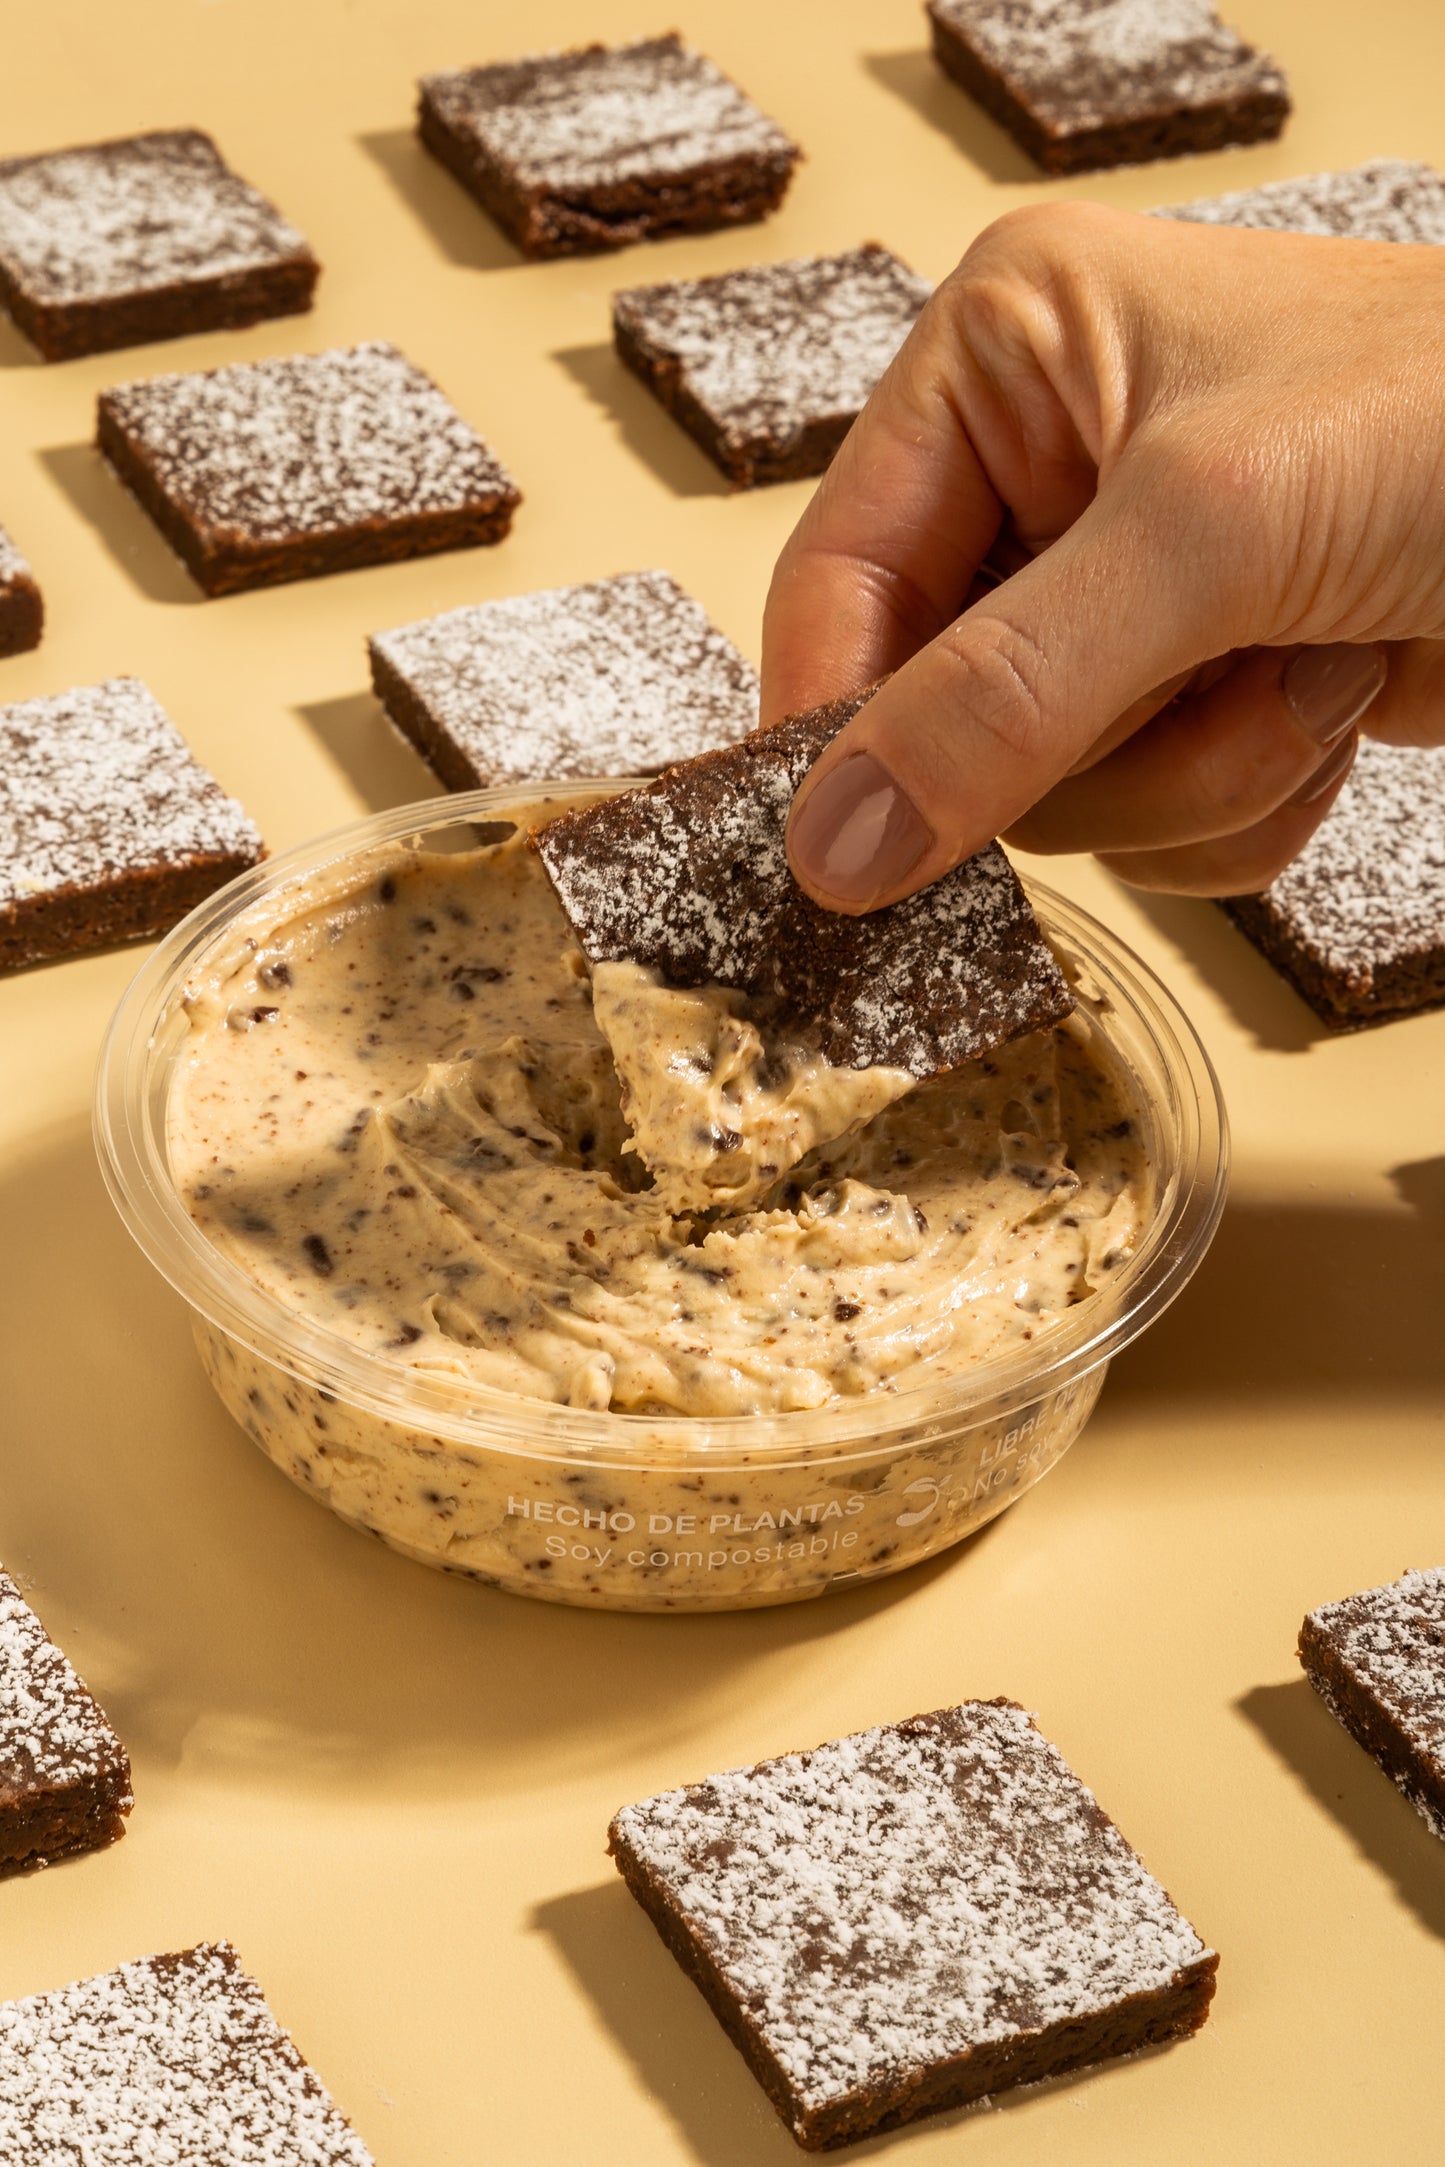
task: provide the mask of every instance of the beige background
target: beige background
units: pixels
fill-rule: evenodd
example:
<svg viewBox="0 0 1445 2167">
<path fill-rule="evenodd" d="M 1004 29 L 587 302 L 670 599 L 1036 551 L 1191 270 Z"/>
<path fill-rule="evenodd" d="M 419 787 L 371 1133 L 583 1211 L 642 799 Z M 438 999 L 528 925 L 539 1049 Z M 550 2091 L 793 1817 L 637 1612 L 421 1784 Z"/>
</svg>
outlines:
<svg viewBox="0 0 1445 2167">
<path fill-rule="evenodd" d="M 761 2167 L 796 2156 L 733 2051 L 632 1906 L 602 1853 L 610 1811 L 656 1787 L 967 1695 L 1007 1693 L 1031 1705 L 1223 1957 L 1217 2012 L 1198 2043 L 870 2147 L 912 2162 L 1309 2163 L 1436 2157 L 1444 2102 L 1445 1852 L 1314 1702 L 1291 1657 L 1305 1607 L 1445 1556 L 1442 1440 L 1445 1014 L 1334 1043 L 1208 905 L 1142 901 L 1074 862 L 1051 872 L 1134 942 L 1194 1015 L 1223 1075 L 1238 1135 L 1235 1201 L 1201 1278 L 1116 1370 L 1087 1437 L 1042 1489 L 962 1551 L 900 1580 L 804 1609 L 686 1621 L 571 1615 L 439 1579 L 336 1525 L 272 1472 L 211 1400 L 191 1354 L 184 1311 L 129 1245 L 99 1187 L 86 1130 L 92 1060 L 135 953 L 65 963 L 0 985 L 0 1332 L 4 1341 L 0 1548 L 132 1747 L 138 1807 L 119 1849 L 0 1887 L 0 1996 L 48 1988 L 146 1951 L 228 1934 L 385 2167 L 534 2162 Z M 46 369 L 0 326 L 0 513 L 39 568 L 51 626 L 39 653 L 0 664 L 0 701 L 137 671 L 277 847 L 432 787 L 366 694 L 363 635 L 439 608 L 645 564 L 668 565 L 752 653 L 769 563 L 807 496 L 801 484 L 736 497 L 609 356 L 609 289 L 879 237 L 935 276 L 999 209 L 1052 192 L 928 62 L 914 0 L 691 0 L 683 24 L 808 150 L 786 211 L 766 227 L 569 264 L 526 267 L 408 133 L 415 74 L 546 44 L 655 31 L 672 9 L 548 0 L 524 12 L 455 0 L 51 0 L 6 12 L 0 152 L 20 152 L 154 125 L 199 124 L 303 227 L 327 267 L 313 318 Z M 207 603 L 87 449 L 97 389 L 130 375 L 389 335 L 435 375 L 514 467 L 528 499 L 502 547 Z M 1091 193 L 1139 207 L 1390 152 L 1445 162 L 1445 10 L 1425 0 L 1239 0 L 1238 21 L 1290 68 L 1299 111 L 1282 145 L 1100 178 Z"/>
</svg>

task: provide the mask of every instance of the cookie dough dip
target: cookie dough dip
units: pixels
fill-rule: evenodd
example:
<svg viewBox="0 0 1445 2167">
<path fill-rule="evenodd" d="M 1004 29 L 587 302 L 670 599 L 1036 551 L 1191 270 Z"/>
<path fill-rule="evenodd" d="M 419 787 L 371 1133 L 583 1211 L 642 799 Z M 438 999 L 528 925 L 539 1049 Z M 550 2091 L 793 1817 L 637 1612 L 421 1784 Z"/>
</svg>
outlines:
<svg viewBox="0 0 1445 2167">
<path fill-rule="evenodd" d="M 1212 1234 L 1223 1192 L 1223 1131 L 1213 1075 L 1181 1016 L 1121 948 L 1070 905 L 1033 897 L 1078 997 L 1073 1017 L 924 1084 L 888 1070 L 837 1070 L 720 988 L 685 995 L 610 966 L 594 988 L 526 828 L 612 785 L 540 799 L 493 791 L 387 814 L 244 876 L 181 926 L 140 974 L 114 1023 L 101 1074 L 97 1135 L 110 1188 L 143 1246 L 194 1306 L 201 1359 L 227 1408 L 280 1467 L 344 1517 L 422 1561 L 551 1600 L 643 1609 L 726 1607 L 790 1600 L 929 1556 L 992 1516 L 1060 1457 L 1093 1407 L 1109 1355 L 1173 1297 Z"/>
</svg>

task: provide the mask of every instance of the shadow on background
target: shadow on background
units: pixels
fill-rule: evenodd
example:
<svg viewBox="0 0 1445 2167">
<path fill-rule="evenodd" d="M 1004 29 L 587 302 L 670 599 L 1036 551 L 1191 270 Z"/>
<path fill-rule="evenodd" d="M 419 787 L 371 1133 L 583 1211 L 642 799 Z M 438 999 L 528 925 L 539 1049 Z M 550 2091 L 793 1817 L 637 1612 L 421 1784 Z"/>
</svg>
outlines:
<svg viewBox="0 0 1445 2167">
<path fill-rule="evenodd" d="M 946 138 L 992 180 L 1002 183 L 1040 182 L 1047 177 L 1012 140 L 941 68 L 925 47 L 901 52 L 865 55 L 863 63 L 868 74 Z"/>
<path fill-rule="evenodd" d="M 142 508 L 117 479 L 99 451 L 87 443 L 50 447 L 38 453 L 41 464 L 83 520 L 98 532 L 116 562 L 143 594 L 162 603 L 199 604 L 207 599 Z"/>
<path fill-rule="evenodd" d="M 372 812 L 447 794 L 442 784 L 390 722 L 379 700 L 369 691 L 323 701 L 299 704 L 294 710 L 315 734 Z"/>
<path fill-rule="evenodd" d="M 8 317 L 0 315 L 0 368 L 45 367 L 39 354 L 20 333 Z"/>
<path fill-rule="evenodd" d="M 1393 1394 L 1445 1395 L 1445 1158 L 1398 1170 L 1395 1182 L 1413 1207 L 1395 1212 L 1354 1209 L 1334 1201 L 1318 1205 L 1243 1200 L 1228 1207 L 1211 1250 L 1184 1295 L 1110 1370 L 1110 1404 L 1138 1397 L 1330 1393 L 1388 1400 Z"/>
<path fill-rule="evenodd" d="M 372 1797 L 502 1792 L 569 1780 L 642 1746 L 666 1749 L 685 1768 L 697 1755 L 689 1741 L 756 1700 L 764 1667 L 788 1663 L 809 1640 L 845 1631 L 918 1592 L 958 1554 L 903 1576 L 776 1610 L 662 1618 L 570 1610 L 505 1595 L 408 1561 L 319 1508 L 259 1454 L 211 1394 L 192 1345 L 187 1307 L 139 1256 L 104 1192 L 85 1123 L 60 1129 L 0 1183 L 4 1283 L 0 1288 L 0 1372 L 7 1377 L 0 1558 L 34 1583 L 35 1603 L 89 1677 L 120 1732 L 143 1757 L 283 1788 L 364 1779 Z M 56 1326 L 57 1289 L 74 1328 Z"/>
<path fill-rule="evenodd" d="M 449 262 L 466 268 L 486 270 L 514 267 L 526 261 L 480 205 L 426 149 L 412 128 L 364 132 L 357 139 Z"/>
<path fill-rule="evenodd" d="M 1118 883 L 1121 890 L 1173 947 L 1189 962 L 1262 1049 L 1297 1053 L 1334 1036 L 1290 985 L 1231 922 L 1215 902 L 1199 898 L 1151 893 Z"/>
<path fill-rule="evenodd" d="M 559 350 L 552 356 L 594 404 L 606 410 L 628 450 L 645 462 L 671 490 L 682 496 L 724 496 L 733 494 L 727 479 L 637 377 L 623 365 L 610 342 Z"/>
<path fill-rule="evenodd" d="M 1393 1883 L 1400 1896 L 1429 1931 L 1445 1940 L 1445 1888 L 1440 1841 L 1388 1778 L 1329 1712 L 1304 1676 L 1293 1681 L 1251 1689 L 1235 1705 L 1316 1800 L 1350 1836 L 1361 1853 Z"/>
<path fill-rule="evenodd" d="M 570 1893 L 535 1908 L 530 1924 L 552 1941 L 574 1979 L 632 2065 L 646 2092 L 666 2110 L 701 2167 L 784 2167 L 800 2158 L 798 2148 L 696 1987 L 684 1975 L 619 1877 L 612 1882 Z M 1057 2092 L 1107 2078 L 1107 2070 L 1084 2070 L 896 2129 L 847 2149 L 849 2159 L 880 2159 L 901 2152 L 922 2128 L 959 2128 L 991 2111 L 1023 2116 Z M 1170 2049 L 1146 2050 L 1147 2058 Z"/>
</svg>

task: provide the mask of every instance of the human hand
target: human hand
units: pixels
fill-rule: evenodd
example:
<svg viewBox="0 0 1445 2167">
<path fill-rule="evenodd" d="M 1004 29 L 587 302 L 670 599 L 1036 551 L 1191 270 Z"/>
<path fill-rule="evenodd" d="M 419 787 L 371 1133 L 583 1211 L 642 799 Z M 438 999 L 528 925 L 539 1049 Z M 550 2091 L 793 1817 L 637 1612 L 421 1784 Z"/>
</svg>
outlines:
<svg viewBox="0 0 1445 2167">
<path fill-rule="evenodd" d="M 825 477 L 776 567 L 764 622 L 763 711 L 767 721 L 896 673 L 815 765 L 795 799 L 788 848 L 797 879 L 824 904 L 850 912 L 879 907 L 929 883 L 996 834 L 1030 852 L 1094 851 L 1127 882 L 1204 895 L 1259 890 L 1300 850 L 1331 805 L 1352 761 L 1362 713 L 1372 734 L 1398 743 L 1445 744 L 1445 250 L 1215 228 L 1066 203 L 1012 213 L 988 229 L 933 298 Z"/>
</svg>

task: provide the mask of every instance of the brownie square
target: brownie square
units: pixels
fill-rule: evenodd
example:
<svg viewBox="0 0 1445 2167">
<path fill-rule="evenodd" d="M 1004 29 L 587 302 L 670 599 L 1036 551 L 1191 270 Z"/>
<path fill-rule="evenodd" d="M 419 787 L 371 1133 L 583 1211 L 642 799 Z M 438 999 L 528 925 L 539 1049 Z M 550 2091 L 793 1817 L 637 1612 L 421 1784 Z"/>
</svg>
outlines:
<svg viewBox="0 0 1445 2167">
<path fill-rule="evenodd" d="M 1309 1680 L 1335 1717 L 1395 1783 L 1436 1835 L 1445 1840 L 1445 1568 L 1407 1572 L 1397 1581 L 1318 1608 L 1303 1620 L 1298 1653 Z"/>
<path fill-rule="evenodd" d="M 1175 220 L 1400 243 L 1445 243 L 1445 179 L 1424 163 L 1381 158 L 1352 168 L 1318 173 L 1157 209 L 1153 215 Z"/>
<path fill-rule="evenodd" d="M 579 777 L 648 774 L 744 736 L 757 723 L 758 687 L 754 669 L 666 572 L 648 571 L 466 607 L 370 637 L 372 682 L 391 719 L 449 788 L 466 789 Z"/>
<path fill-rule="evenodd" d="M 1209 0 L 927 0 L 935 58 L 1046 173 L 1069 174 L 1202 152 L 1277 138 L 1291 109 L 1285 78 L 1277 66 L 1221 22 Z"/>
<path fill-rule="evenodd" d="M 248 817 L 196 760 L 149 690 L 137 680 L 123 678 L 0 709 L 0 972 L 164 932 L 203 898 L 264 855 L 260 837 Z"/>
<path fill-rule="evenodd" d="M 911 2119 L 1192 2033 L 1205 2021 L 1218 1963 L 1087 1790 L 1019 1706 L 1000 1700 L 966 1703 L 710 1778 L 625 1809 L 612 1823 L 609 1846 L 629 1887 L 728 2032 L 797 2141 L 808 2150 L 830 2149 Z"/>
<path fill-rule="evenodd" d="M 1445 749 L 1397 748 L 1362 738 L 1354 767 L 1327 817 L 1304 849 L 1264 893 L 1222 898 L 1221 907 L 1329 1026 L 1347 1030 L 1445 1003 Z"/>
<path fill-rule="evenodd" d="M 320 268 L 302 236 L 265 197 L 229 169 L 211 139 L 195 129 L 157 132 L 0 162 L 0 304 L 48 362 L 204 331 L 234 328 L 309 309 Z"/>
<path fill-rule="evenodd" d="M 527 256 L 540 259 L 620 248 L 636 241 L 760 220 L 780 205 L 800 153 L 796 145 L 707 59 L 670 34 L 621 47 L 593 46 L 427 76 L 421 83 L 417 122 L 422 141 L 447 166 Z"/>
<path fill-rule="evenodd" d="M 29 564 L 4 529 L 0 526 L 0 658 L 35 648 L 41 640 L 44 613 L 42 597 Z"/>
<path fill-rule="evenodd" d="M 143 505 L 204 591 L 214 596 L 347 569 L 501 540 L 521 497 L 510 475 L 435 384 L 388 342 L 374 341 L 348 348 L 163 376 L 113 387 L 99 398 L 97 443 L 121 479 Z"/>
<path fill-rule="evenodd" d="M 31 2167 L 148 2167 L 284 2167 L 374 2167 L 372 2155 L 334 2104 L 227 1943 L 203 1944 L 181 1952 L 148 1956 L 65 1988 L 0 2005 L 0 2158 Z"/>
<path fill-rule="evenodd" d="M 843 254 L 761 265 L 711 277 L 630 289 L 613 295 L 614 340 L 619 355 L 738 488 L 813 475 L 823 472 L 916 319 L 932 288 L 883 247 L 868 244 Z"/>
<path fill-rule="evenodd" d="M 128 1756 L 118 1737 L 64 1655 L 55 1646 L 9 1576 L 0 1569 L 0 1876 L 108 1845 L 120 1837 L 133 1803 Z"/>
<path fill-rule="evenodd" d="M 798 887 L 786 865 L 785 828 L 794 792 L 815 758 L 869 697 L 865 693 L 783 722 L 669 771 L 656 785 L 559 816 L 531 837 L 589 963 L 625 959 L 651 968 L 672 985 L 695 986 L 715 982 L 766 998 L 836 1066 L 896 1066 L 921 1080 L 1066 1016 L 1074 1003 L 1003 850 L 992 844 L 921 892 L 886 908 L 853 917 L 821 909 Z"/>
</svg>

